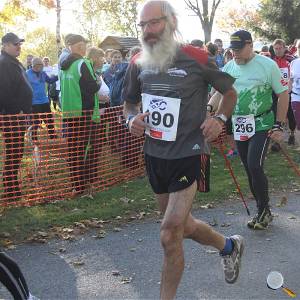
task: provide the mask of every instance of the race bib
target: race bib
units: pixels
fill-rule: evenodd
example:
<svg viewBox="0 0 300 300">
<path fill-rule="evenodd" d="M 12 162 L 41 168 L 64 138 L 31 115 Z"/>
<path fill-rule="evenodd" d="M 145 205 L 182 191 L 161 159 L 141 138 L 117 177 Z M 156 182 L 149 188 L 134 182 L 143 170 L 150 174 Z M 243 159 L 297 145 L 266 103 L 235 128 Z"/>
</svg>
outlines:
<svg viewBox="0 0 300 300">
<path fill-rule="evenodd" d="M 166 97 L 159 96 L 143 93 L 142 95 L 143 113 L 148 112 L 151 114 L 144 120 L 147 124 L 146 128 L 145 133 L 152 138 L 167 141 L 176 141 L 179 114 L 181 99 Z"/>
<path fill-rule="evenodd" d="M 288 83 L 289 79 L 289 69 L 287 68 L 280 68 L 282 79 L 282 83 L 285 87 Z"/>
<path fill-rule="evenodd" d="M 233 129 L 234 135 L 234 139 L 237 141 L 245 141 L 252 137 L 255 133 L 255 119 L 253 114 L 249 115 L 237 116 L 239 115 L 232 116 Z"/>
</svg>

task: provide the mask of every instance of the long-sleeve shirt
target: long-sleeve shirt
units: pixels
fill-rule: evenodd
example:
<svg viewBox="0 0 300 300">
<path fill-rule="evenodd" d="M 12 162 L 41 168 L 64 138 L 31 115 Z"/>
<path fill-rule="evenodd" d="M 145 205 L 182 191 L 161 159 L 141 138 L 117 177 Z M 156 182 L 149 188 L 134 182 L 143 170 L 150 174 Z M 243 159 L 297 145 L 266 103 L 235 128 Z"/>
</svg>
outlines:
<svg viewBox="0 0 300 300">
<path fill-rule="evenodd" d="M 42 104 L 50 102 L 49 101 L 49 97 L 48 99 L 47 92 L 46 83 L 50 83 L 49 84 L 53 83 L 58 80 L 58 76 L 49 77 L 44 71 L 38 72 L 33 71 L 33 69 L 30 69 L 26 71 L 27 77 L 32 87 L 33 91 L 32 105 Z"/>
</svg>

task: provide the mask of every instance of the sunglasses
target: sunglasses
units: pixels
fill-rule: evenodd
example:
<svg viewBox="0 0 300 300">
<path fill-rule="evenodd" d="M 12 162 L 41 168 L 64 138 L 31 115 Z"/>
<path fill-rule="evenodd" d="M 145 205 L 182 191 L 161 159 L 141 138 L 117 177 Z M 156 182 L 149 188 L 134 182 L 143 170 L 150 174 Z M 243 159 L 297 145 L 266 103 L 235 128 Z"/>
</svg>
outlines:
<svg viewBox="0 0 300 300">
<path fill-rule="evenodd" d="M 16 42 L 18 43 L 13 43 L 14 46 L 21 46 L 23 44 L 20 42 Z"/>
</svg>

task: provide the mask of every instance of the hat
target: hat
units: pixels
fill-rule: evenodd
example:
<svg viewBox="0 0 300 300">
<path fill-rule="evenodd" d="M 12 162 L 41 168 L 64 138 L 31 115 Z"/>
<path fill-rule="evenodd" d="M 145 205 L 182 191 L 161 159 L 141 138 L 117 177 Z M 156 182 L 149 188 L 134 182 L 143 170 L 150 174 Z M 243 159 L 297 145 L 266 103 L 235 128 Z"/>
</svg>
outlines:
<svg viewBox="0 0 300 300">
<path fill-rule="evenodd" d="M 6 43 L 10 43 L 15 44 L 20 43 L 25 41 L 24 39 L 20 39 L 17 35 L 11 32 L 6 34 L 2 37 L 1 42 L 2 40 L 2 44 Z"/>
<path fill-rule="evenodd" d="M 84 38 L 83 36 L 76 34 L 69 34 L 65 37 L 65 41 L 66 45 L 72 45 L 76 44 L 80 42 L 88 43 L 89 41 Z"/>
<path fill-rule="evenodd" d="M 237 31 L 230 36 L 230 43 L 229 48 L 234 49 L 242 49 L 247 43 L 251 43 L 252 42 L 252 38 L 251 34 L 247 31 L 243 30 L 238 30 L 240 31 Z"/>
<path fill-rule="evenodd" d="M 39 65 L 43 65 L 43 62 L 41 58 L 37 57 L 36 57 L 32 59 L 32 66 Z"/>
</svg>

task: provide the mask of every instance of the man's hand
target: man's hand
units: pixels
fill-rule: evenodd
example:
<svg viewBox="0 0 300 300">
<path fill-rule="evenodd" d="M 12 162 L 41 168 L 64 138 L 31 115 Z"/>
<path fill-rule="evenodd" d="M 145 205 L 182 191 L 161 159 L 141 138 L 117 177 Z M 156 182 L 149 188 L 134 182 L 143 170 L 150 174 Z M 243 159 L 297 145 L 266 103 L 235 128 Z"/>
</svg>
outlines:
<svg viewBox="0 0 300 300">
<path fill-rule="evenodd" d="M 279 130 L 275 130 L 275 131 L 272 130 L 268 133 L 270 134 L 270 138 L 274 141 L 280 144 L 283 140 L 284 139 L 284 135 L 283 131 Z"/>
<path fill-rule="evenodd" d="M 128 125 L 129 130 L 131 134 L 135 136 L 140 137 L 144 134 L 146 126 L 146 124 L 143 119 L 151 114 L 148 112 L 145 113 L 140 113 L 131 119 Z"/>
<path fill-rule="evenodd" d="M 204 136 L 207 141 L 207 142 L 211 142 L 215 140 L 219 135 L 222 131 L 222 121 L 219 120 L 215 118 L 209 117 L 211 118 L 207 118 L 202 124 L 200 128 L 202 131 Z"/>
</svg>

